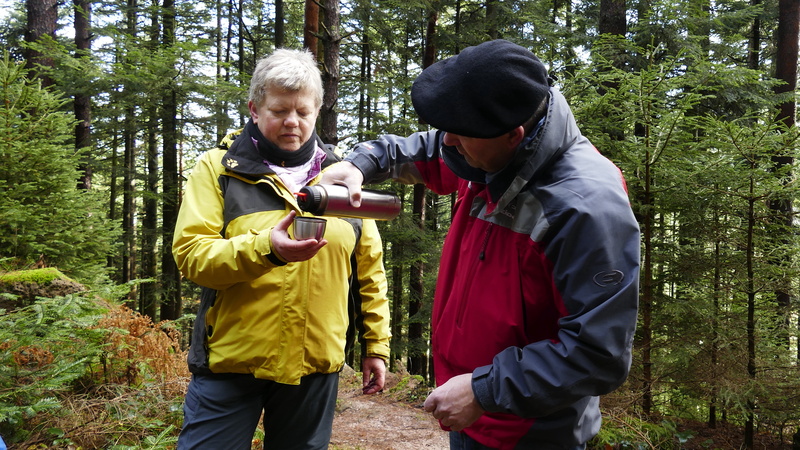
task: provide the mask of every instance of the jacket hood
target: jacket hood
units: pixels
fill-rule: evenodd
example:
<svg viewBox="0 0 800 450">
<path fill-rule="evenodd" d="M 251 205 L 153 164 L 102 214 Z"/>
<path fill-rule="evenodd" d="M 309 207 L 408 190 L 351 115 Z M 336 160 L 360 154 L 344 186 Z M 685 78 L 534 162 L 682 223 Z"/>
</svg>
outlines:
<svg viewBox="0 0 800 450">
<path fill-rule="evenodd" d="M 545 170 L 568 148 L 580 139 L 584 139 L 578 127 L 571 110 L 564 97 L 557 88 L 551 86 L 549 104 L 545 120 L 535 138 L 523 148 L 519 149 L 511 163 L 494 177 L 487 186 L 492 198 L 496 203 L 488 215 L 491 216 L 504 209 L 512 199 L 516 197 L 525 186 Z M 447 165 L 459 178 L 478 183 L 486 183 L 487 172 L 468 165 L 465 159 L 452 147 L 443 145 L 442 158 Z"/>
</svg>

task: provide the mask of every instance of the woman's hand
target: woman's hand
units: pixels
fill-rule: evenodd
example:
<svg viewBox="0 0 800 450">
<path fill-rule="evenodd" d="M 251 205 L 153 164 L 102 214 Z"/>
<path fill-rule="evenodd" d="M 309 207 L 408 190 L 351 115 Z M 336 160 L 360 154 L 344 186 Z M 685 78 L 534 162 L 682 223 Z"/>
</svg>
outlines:
<svg viewBox="0 0 800 450">
<path fill-rule="evenodd" d="M 296 215 L 296 211 L 291 211 L 288 215 L 279 222 L 272 230 L 270 235 L 272 250 L 282 261 L 293 262 L 309 260 L 316 255 L 318 251 L 328 243 L 324 238 L 318 241 L 315 239 L 295 240 L 290 237 L 288 233 L 288 228 L 293 222 Z"/>
<path fill-rule="evenodd" d="M 385 384 L 386 367 L 383 359 L 376 357 L 366 357 L 362 362 L 363 379 L 362 380 L 362 390 L 363 394 L 369 395 L 382 392 Z"/>
</svg>

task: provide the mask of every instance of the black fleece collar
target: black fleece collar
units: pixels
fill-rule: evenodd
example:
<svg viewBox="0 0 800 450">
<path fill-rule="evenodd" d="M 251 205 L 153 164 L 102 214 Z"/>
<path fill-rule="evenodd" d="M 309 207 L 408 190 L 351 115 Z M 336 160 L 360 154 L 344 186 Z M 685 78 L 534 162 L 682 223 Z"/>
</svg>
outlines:
<svg viewBox="0 0 800 450">
<path fill-rule="evenodd" d="M 295 161 L 291 158 L 284 160 L 278 159 L 278 153 L 259 145 L 267 141 L 252 121 L 249 121 L 231 145 L 222 160 L 222 164 L 228 169 L 241 174 L 251 176 L 259 176 L 274 173 L 264 161 L 279 165 L 286 161 L 285 167 L 295 165 Z M 302 148 L 294 152 L 289 152 L 277 149 L 284 153 L 291 154 L 302 152 L 308 152 L 308 156 L 297 158 L 301 161 L 298 165 L 303 164 L 313 157 L 316 146 L 323 146 L 315 131 L 309 140 L 304 144 Z M 333 153 L 326 150 L 328 157 L 326 161 L 330 160 Z"/>
<path fill-rule="evenodd" d="M 287 151 L 282 149 L 264 137 L 254 122 L 250 119 L 245 128 L 250 135 L 260 155 L 266 160 L 275 165 L 286 167 L 292 167 L 299 166 L 309 161 L 313 156 L 315 151 L 317 138 L 315 131 L 312 131 L 312 135 L 298 150 L 292 151 Z"/>
</svg>

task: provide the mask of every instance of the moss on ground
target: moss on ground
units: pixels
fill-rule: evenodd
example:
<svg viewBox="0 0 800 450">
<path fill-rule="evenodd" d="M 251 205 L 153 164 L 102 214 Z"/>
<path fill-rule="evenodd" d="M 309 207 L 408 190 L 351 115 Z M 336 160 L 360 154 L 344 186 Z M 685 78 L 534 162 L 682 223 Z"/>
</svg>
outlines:
<svg viewBox="0 0 800 450">
<path fill-rule="evenodd" d="M 66 276 L 56 268 L 46 267 L 48 268 L 43 268 L 27 270 L 21 270 L 9 272 L 0 275 L 0 284 L 27 283 L 48 284 L 55 280 L 62 280 L 73 281 Z"/>
</svg>

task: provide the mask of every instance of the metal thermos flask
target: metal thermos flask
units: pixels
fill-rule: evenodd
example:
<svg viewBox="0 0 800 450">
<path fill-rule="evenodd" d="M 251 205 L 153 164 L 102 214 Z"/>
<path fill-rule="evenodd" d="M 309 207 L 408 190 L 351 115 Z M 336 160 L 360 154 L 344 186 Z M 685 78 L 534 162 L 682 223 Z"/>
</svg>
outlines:
<svg viewBox="0 0 800 450">
<path fill-rule="evenodd" d="M 361 197 L 361 205 L 357 208 L 350 205 L 348 189 L 344 186 L 338 185 L 314 185 L 303 187 L 297 195 L 300 208 L 315 215 L 322 215 L 355 218 L 362 218 L 380 220 L 390 220 L 395 218 L 399 215 L 401 208 L 401 201 L 399 197 L 389 192 L 363 189 Z"/>
</svg>

